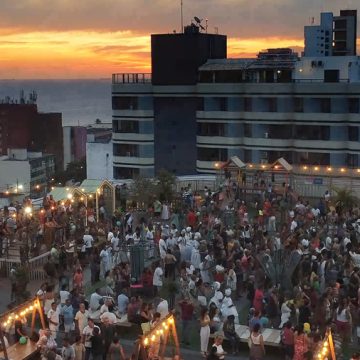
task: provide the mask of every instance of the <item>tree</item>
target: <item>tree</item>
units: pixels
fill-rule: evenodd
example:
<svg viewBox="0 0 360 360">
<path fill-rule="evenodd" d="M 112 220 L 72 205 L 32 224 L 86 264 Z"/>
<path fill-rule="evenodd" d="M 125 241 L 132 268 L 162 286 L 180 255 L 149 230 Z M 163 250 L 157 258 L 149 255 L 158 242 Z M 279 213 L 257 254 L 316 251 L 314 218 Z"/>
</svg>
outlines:
<svg viewBox="0 0 360 360">
<path fill-rule="evenodd" d="M 157 193 L 160 201 L 165 201 L 170 202 L 173 200 L 175 193 L 175 187 L 176 177 L 172 174 L 165 170 L 160 170 L 160 171 L 156 178 L 157 186 Z"/>
<path fill-rule="evenodd" d="M 134 178 L 132 184 L 130 188 L 130 199 L 138 204 L 143 204 L 147 208 L 152 204 L 153 198 L 156 191 L 156 187 L 154 183 L 151 179 L 139 176 Z"/>
<path fill-rule="evenodd" d="M 55 173 L 54 177 L 55 181 L 55 183 L 59 183 L 59 182 L 64 185 L 67 181 L 71 180 L 75 182 L 82 182 L 87 177 L 86 170 L 86 158 L 84 158 L 78 161 L 71 162 L 67 165 L 66 170 L 59 171 Z"/>
<path fill-rule="evenodd" d="M 334 187 L 333 189 L 335 193 L 335 197 L 334 197 L 333 201 L 337 209 L 340 214 L 346 211 L 351 210 L 357 205 L 358 201 L 357 197 L 354 195 L 352 190 L 350 189 L 342 188 L 338 188 Z"/>
</svg>

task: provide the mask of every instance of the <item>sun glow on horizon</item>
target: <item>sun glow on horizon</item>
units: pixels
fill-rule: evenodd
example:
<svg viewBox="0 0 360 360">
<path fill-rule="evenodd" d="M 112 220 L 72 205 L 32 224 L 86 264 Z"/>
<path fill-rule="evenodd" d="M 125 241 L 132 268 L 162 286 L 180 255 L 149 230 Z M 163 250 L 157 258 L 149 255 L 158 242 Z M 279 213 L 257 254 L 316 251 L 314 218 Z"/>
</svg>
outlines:
<svg viewBox="0 0 360 360">
<path fill-rule="evenodd" d="M 31 79 L 92 78 L 109 78 L 112 73 L 131 72 L 151 72 L 150 35 L 128 31 L 89 31 L 19 31 L 3 29 L 0 33 L 0 79 Z M 272 37 L 258 38 L 243 38 L 228 37 L 228 57 L 255 57 L 258 52 L 267 48 L 290 47 L 299 52 L 303 49 L 303 39 Z"/>
</svg>

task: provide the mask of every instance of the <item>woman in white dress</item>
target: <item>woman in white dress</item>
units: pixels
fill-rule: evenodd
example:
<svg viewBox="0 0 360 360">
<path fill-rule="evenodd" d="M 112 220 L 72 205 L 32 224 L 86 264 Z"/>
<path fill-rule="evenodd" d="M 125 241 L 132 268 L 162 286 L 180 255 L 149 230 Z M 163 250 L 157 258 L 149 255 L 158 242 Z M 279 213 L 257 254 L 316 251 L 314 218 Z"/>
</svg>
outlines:
<svg viewBox="0 0 360 360">
<path fill-rule="evenodd" d="M 169 209 L 168 205 L 165 202 L 162 206 L 161 219 L 165 221 L 169 220 L 170 216 Z"/>
<path fill-rule="evenodd" d="M 204 358 L 206 358 L 207 354 L 208 347 L 210 334 L 210 319 L 207 308 L 203 308 L 201 312 L 200 319 L 200 324 L 201 328 L 200 330 L 200 334 L 201 352 Z"/>
</svg>

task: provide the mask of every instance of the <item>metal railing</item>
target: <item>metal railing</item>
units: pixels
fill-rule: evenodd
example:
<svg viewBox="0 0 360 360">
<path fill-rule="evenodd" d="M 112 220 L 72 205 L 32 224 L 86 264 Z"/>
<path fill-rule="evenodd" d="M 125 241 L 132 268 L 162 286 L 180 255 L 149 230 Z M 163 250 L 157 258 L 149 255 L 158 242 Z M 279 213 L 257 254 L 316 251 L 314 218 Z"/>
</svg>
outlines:
<svg viewBox="0 0 360 360">
<path fill-rule="evenodd" d="M 46 252 L 36 257 L 30 259 L 26 265 L 28 273 L 29 280 L 43 280 L 47 277 L 43 269 L 44 264 L 49 260 L 50 256 L 50 252 Z M 16 267 L 20 266 L 22 263 L 20 259 L 14 259 L 0 258 L 0 267 L 3 271 L 2 275 L 7 277 L 10 273 L 11 269 L 15 266 Z"/>
<path fill-rule="evenodd" d="M 115 84 L 151 84 L 152 78 L 152 74 L 150 73 L 119 73 L 115 74 L 112 74 L 112 83 Z"/>
</svg>

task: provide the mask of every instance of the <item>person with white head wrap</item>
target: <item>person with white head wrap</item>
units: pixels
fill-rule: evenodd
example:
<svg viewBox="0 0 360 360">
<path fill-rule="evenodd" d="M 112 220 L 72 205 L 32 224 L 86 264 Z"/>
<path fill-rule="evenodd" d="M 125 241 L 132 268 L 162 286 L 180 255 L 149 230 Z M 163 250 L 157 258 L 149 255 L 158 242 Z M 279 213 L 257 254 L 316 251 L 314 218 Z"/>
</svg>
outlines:
<svg viewBox="0 0 360 360">
<path fill-rule="evenodd" d="M 325 240 L 325 246 L 327 250 L 331 250 L 332 248 L 332 238 L 329 236 L 327 236 Z"/>
<path fill-rule="evenodd" d="M 192 238 L 192 236 L 191 227 L 187 227 L 186 230 L 185 235 L 184 233 L 184 237 L 185 239 L 187 244 Z"/>
<path fill-rule="evenodd" d="M 199 247 L 199 243 L 196 241 L 195 240 L 194 246 L 192 250 L 191 257 L 191 263 L 195 268 L 196 269 L 200 269 L 201 258 L 200 253 L 198 247 Z"/>
<path fill-rule="evenodd" d="M 173 249 L 173 248 L 177 243 L 177 241 L 175 237 L 171 234 L 170 235 L 166 240 L 166 244 L 168 249 Z"/>
<path fill-rule="evenodd" d="M 209 304 L 213 303 L 220 311 L 221 306 L 221 302 L 222 302 L 224 296 L 223 295 L 221 291 L 215 291 L 215 293 L 213 297 L 210 300 Z"/>
<path fill-rule="evenodd" d="M 220 308 L 223 318 L 224 319 L 225 319 L 230 315 L 234 315 L 235 319 L 235 323 L 237 324 L 239 323 L 239 319 L 238 312 L 235 306 L 231 297 L 231 288 L 230 290 L 229 288 L 225 290 L 225 296 L 221 304 L 221 308 Z"/>
<path fill-rule="evenodd" d="M 169 225 L 165 225 L 161 227 L 162 231 L 161 235 L 166 236 L 164 237 L 169 237 L 170 233 L 170 230 Z"/>
<path fill-rule="evenodd" d="M 212 259 L 210 255 L 206 255 L 203 262 L 201 262 L 199 266 L 201 278 L 202 278 L 203 283 L 209 283 L 210 285 L 211 281 L 210 270 L 212 266 Z"/>
</svg>

